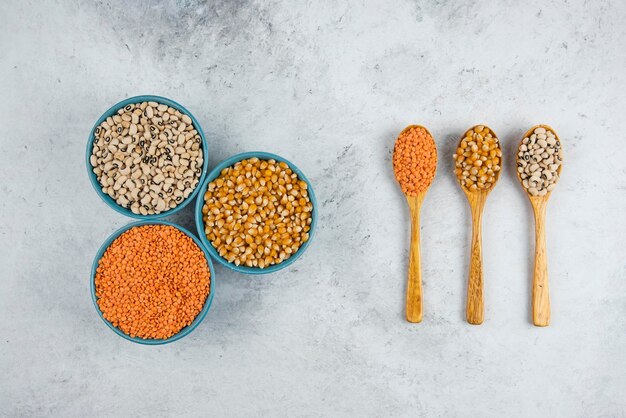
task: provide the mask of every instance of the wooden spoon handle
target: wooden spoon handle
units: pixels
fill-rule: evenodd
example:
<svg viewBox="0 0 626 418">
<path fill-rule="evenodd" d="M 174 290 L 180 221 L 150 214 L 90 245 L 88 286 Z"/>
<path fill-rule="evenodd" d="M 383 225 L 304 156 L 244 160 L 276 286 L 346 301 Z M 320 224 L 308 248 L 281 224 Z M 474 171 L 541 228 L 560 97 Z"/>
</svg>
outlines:
<svg viewBox="0 0 626 418">
<path fill-rule="evenodd" d="M 547 254 L 546 250 L 545 227 L 545 217 L 546 213 L 547 199 L 531 199 L 535 217 L 535 254 L 534 273 L 532 289 L 532 303 L 533 319 L 534 325 L 542 327 L 548 326 L 550 321 L 550 306 L 548 282 Z"/>
<path fill-rule="evenodd" d="M 468 197 L 470 203 L 472 215 L 472 235 L 470 261 L 470 268 L 468 280 L 466 308 L 466 318 L 468 323 L 476 325 L 482 324 L 484 317 L 483 275 L 482 258 L 482 215 L 484 206 L 486 199 L 486 195 L 480 194 L 473 194 Z"/>
<path fill-rule="evenodd" d="M 407 288 L 406 315 L 407 321 L 414 323 L 418 323 L 422 321 L 423 314 L 422 301 L 422 287 L 421 272 L 420 249 L 420 210 L 424 195 L 423 193 L 416 196 L 407 196 L 407 200 L 410 208 L 411 224 L 411 241 L 409 255 L 408 280 Z"/>
</svg>

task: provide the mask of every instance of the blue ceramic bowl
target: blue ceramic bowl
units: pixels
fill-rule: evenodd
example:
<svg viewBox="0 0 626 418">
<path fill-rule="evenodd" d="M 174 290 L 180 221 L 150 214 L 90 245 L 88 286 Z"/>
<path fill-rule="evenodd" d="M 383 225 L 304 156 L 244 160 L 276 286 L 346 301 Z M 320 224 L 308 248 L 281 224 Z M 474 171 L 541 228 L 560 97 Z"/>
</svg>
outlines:
<svg viewBox="0 0 626 418">
<path fill-rule="evenodd" d="M 174 101 L 163 97 L 150 95 L 142 95 L 126 99 L 116 104 L 107 110 L 97 121 L 94 125 L 91 131 L 87 142 L 86 155 L 86 165 L 89 178 L 92 185 L 100 197 L 105 203 L 116 211 L 122 214 L 133 218 L 145 220 L 152 220 L 162 218 L 174 214 L 184 208 L 197 195 L 198 191 L 206 176 L 208 169 L 208 145 L 204 133 L 199 123 L 196 119 L 186 108 Z M 204 159 L 201 177 L 196 188 L 190 195 L 174 208 L 158 214 L 147 215 L 135 214 L 129 209 L 119 205 L 108 195 L 102 191 L 102 187 L 97 178 L 90 163 L 90 159 L 93 148 L 94 134 L 95 130 L 107 117 L 115 115 L 119 109 L 127 105 L 145 101 L 152 101 L 164 104 L 176 109 L 190 117 L 195 128 L 201 137 L 202 141 L 203 159 Z"/>
<path fill-rule="evenodd" d="M 312 241 L 317 222 L 317 202 L 311 184 L 304 174 L 292 163 L 284 158 L 274 154 L 263 152 L 247 152 L 235 155 L 223 161 L 210 172 L 200 188 L 200 193 L 196 202 L 195 217 L 197 230 L 201 241 L 205 246 L 212 257 L 216 259 L 219 263 L 231 269 L 241 273 L 250 274 L 265 274 L 275 272 L 287 267 L 297 260 L 306 250 Z M 279 162 L 284 162 L 288 165 L 290 169 L 298 175 L 299 179 L 305 181 L 308 186 L 308 195 L 313 206 L 311 222 L 308 241 L 301 246 L 296 253 L 286 260 L 280 263 L 264 268 L 242 266 L 238 266 L 228 261 L 220 255 L 210 242 L 205 233 L 202 209 L 204 205 L 204 195 L 210 182 L 219 176 L 223 169 L 231 166 L 244 159 L 254 158 L 255 157 L 266 160 L 273 159 Z"/>
<path fill-rule="evenodd" d="M 204 319 L 211 305 L 215 291 L 215 279 L 214 268 L 209 255 L 204 245 L 190 232 L 181 226 L 165 221 L 139 221 L 127 225 L 119 229 L 106 239 L 95 256 L 92 266 L 90 284 L 91 297 L 97 312 L 101 319 L 117 334 L 125 339 L 136 343 L 150 345 L 158 345 L 170 343 L 180 339 L 192 332 Z M 168 225 L 176 228 L 191 238 L 205 254 L 210 271 L 210 290 L 204 305 L 202 309 L 191 324 L 180 331 L 176 334 L 166 339 L 145 339 L 129 336 L 105 319 L 102 312 L 98 306 L 95 287 L 95 276 L 99 261 L 107 249 L 114 240 L 129 229 L 144 225 Z"/>
</svg>

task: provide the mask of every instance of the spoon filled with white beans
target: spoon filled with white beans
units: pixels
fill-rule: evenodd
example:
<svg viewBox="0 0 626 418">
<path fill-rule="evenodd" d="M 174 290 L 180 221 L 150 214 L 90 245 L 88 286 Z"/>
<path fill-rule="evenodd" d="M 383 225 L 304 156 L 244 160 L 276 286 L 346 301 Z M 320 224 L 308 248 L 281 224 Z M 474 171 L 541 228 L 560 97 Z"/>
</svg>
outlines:
<svg viewBox="0 0 626 418">
<path fill-rule="evenodd" d="M 548 326 L 550 321 L 550 306 L 545 231 L 545 221 L 547 202 L 560 177 L 562 166 L 562 144 L 556 132 L 547 125 L 537 125 L 529 130 L 525 135 L 519 146 L 517 156 L 517 169 L 518 179 L 526 191 L 534 211 L 535 223 L 535 258 L 532 291 L 532 301 L 533 323 L 537 326 Z"/>
</svg>

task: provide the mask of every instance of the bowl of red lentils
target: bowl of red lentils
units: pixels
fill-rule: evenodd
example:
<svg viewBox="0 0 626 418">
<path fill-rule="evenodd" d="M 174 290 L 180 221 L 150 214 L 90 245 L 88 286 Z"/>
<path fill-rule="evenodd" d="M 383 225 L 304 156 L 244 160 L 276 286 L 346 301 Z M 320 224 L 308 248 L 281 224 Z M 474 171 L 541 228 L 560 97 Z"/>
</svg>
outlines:
<svg viewBox="0 0 626 418">
<path fill-rule="evenodd" d="M 289 266 L 303 254 L 311 243 L 317 222 L 317 204 L 311 183 L 295 165 L 283 157 L 265 152 L 247 152 L 232 156 L 223 161 L 210 172 L 202 185 L 196 203 L 196 225 L 199 237 L 213 258 L 226 267 L 245 274 L 263 274 L 275 272 Z"/>
<path fill-rule="evenodd" d="M 107 326 L 123 338 L 136 343 L 152 345 L 166 344 L 180 339 L 192 332 L 204 319 L 211 305 L 214 293 L 214 271 L 210 256 L 201 242 L 185 228 L 166 221 L 138 221 L 120 228 L 107 238 L 96 255 L 92 266 L 90 287 L 92 299 L 97 312 Z"/>
</svg>

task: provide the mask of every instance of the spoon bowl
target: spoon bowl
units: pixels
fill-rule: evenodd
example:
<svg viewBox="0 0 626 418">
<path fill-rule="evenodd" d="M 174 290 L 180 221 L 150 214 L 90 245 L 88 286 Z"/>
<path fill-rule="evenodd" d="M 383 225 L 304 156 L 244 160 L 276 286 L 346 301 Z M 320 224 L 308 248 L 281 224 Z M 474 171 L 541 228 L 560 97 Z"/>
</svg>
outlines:
<svg viewBox="0 0 626 418">
<path fill-rule="evenodd" d="M 463 185 L 458 176 L 457 175 L 457 180 L 459 180 L 459 184 L 466 195 L 473 193 L 481 193 L 488 194 L 492 191 L 500 176 L 502 170 L 494 171 L 494 181 L 490 188 L 484 189 L 470 190 L 465 186 Z M 496 144 L 497 148 L 500 152 L 500 156 L 497 156 L 502 164 L 501 152 L 502 152 L 501 146 L 499 140 L 492 129 L 486 125 L 482 125 L 475 125 L 468 129 L 463 135 L 457 147 L 457 149 L 460 147 L 461 143 L 467 136 L 468 132 L 475 130 L 476 128 L 480 126 L 492 133 L 494 138 L 496 139 Z"/>
<path fill-rule="evenodd" d="M 523 144 L 524 139 L 530 137 L 534 132 L 538 128 L 542 128 L 553 133 L 559 143 L 562 143 L 558 135 L 555 130 L 548 125 L 541 124 L 534 126 L 525 133 L 522 139 L 519 143 L 518 148 L 518 153 L 521 148 Z M 516 170 L 516 174 L 519 181 L 531 201 L 537 201 L 542 199 L 547 201 L 552 191 L 548 191 L 545 196 L 533 196 L 523 184 L 523 180 L 519 171 Z M 562 163 L 558 165 L 557 172 L 559 179 L 562 171 L 563 164 Z"/>
</svg>

